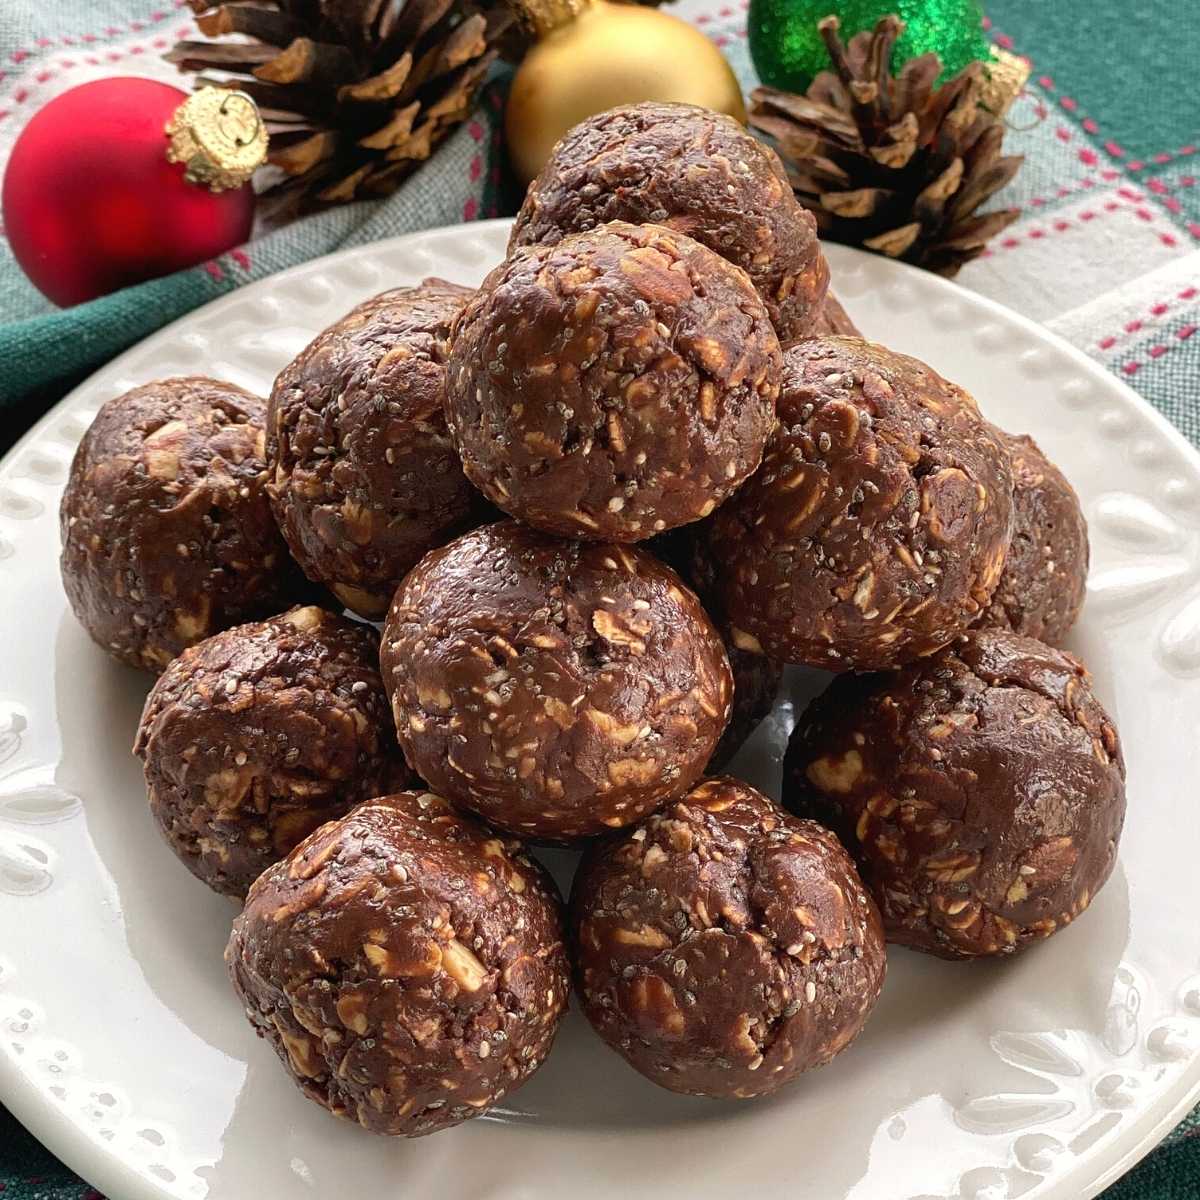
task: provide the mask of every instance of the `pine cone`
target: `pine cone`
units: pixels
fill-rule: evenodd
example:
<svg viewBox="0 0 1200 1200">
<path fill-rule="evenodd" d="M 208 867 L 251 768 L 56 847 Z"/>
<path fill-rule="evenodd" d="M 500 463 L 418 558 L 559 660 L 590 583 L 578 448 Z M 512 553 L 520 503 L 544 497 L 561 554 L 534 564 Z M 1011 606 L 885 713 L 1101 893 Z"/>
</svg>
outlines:
<svg viewBox="0 0 1200 1200">
<path fill-rule="evenodd" d="M 502 38 L 515 27 L 510 9 L 497 0 L 409 0 L 241 0 L 213 5 L 212 0 L 188 0 L 202 34 L 214 39 L 230 34 L 244 35 L 236 41 L 182 41 L 165 56 L 185 71 L 221 73 L 199 77 L 197 87 L 213 83 L 241 88 L 257 101 L 270 136 L 269 160 L 284 176 L 266 192 L 305 209 L 391 193 L 471 111 Z"/>
<path fill-rule="evenodd" d="M 873 250 L 948 276 L 982 252 L 989 239 L 1016 219 L 1020 210 L 1012 209 L 977 215 L 976 210 L 1014 177 L 1024 158 L 1001 155 L 1004 128 L 1001 118 L 981 105 L 987 80 L 983 65 L 974 62 L 941 87 L 934 87 L 942 69 L 936 53 L 910 59 L 895 76 L 890 71 L 891 50 L 904 25 L 895 15 L 882 17 L 872 32 L 859 33 L 845 47 L 838 36 L 838 18 L 829 15 L 818 24 L 836 70 L 819 73 L 803 97 L 761 86 L 752 95 L 751 125 L 776 143 L 799 201 L 815 214 L 823 237 Z"/>
</svg>

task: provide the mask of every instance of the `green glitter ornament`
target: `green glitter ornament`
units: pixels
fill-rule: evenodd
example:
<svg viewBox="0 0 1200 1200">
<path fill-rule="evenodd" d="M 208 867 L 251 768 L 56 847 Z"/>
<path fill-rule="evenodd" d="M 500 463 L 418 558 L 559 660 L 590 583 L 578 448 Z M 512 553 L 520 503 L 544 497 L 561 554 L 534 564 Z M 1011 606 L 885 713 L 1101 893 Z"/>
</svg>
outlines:
<svg viewBox="0 0 1200 1200">
<path fill-rule="evenodd" d="M 817 73 L 829 67 L 828 51 L 817 30 L 818 20 L 832 13 L 839 18 L 843 37 L 847 42 L 855 33 L 872 28 L 880 17 L 895 12 L 905 23 L 905 32 L 895 45 L 892 61 L 894 71 L 909 59 L 928 52 L 937 52 L 943 67 L 942 79 L 949 78 L 973 61 L 988 60 L 990 50 L 982 31 L 982 10 L 978 0 L 751 0 L 748 18 L 749 48 L 761 81 L 782 90 L 803 93 Z"/>
</svg>

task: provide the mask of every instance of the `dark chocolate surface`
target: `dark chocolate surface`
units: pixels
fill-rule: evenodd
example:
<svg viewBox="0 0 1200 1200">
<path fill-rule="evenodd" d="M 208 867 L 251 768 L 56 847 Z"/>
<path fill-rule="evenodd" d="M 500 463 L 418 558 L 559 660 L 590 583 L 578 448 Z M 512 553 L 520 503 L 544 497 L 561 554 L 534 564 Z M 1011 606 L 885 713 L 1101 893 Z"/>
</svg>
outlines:
<svg viewBox="0 0 1200 1200">
<path fill-rule="evenodd" d="M 447 417 L 467 475 L 499 507 L 534 526 L 565 536 L 630 543 L 708 515 L 757 468 L 773 423 L 781 360 L 779 346 L 764 307 L 745 275 L 696 241 L 660 227 L 616 223 L 548 245 L 521 250 L 490 274 L 455 326 L 448 373 Z"/>
<path fill-rule="evenodd" d="M 152 813 L 169 845 L 189 869 L 218 892 L 241 898 L 263 868 L 278 859 L 318 825 L 363 800 L 409 783 L 413 777 L 398 754 L 378 666 L 378 637 L 373 629 L 313 606 L 293 609 L 271 620 L 229 629 L 186 651 L 169 665 L 148 696 L 134 750 L 143 760 Z"/>
<path fill-rule="evenodd" d="M 444 419 L 445 367 L 450 326 L 473 291 L 432 278 L 415 287 L 393 289 L 364 302 L 320 335 L 277 377 L 268 408 L 268 456 L 271 467 L 270 495 L 280 527 L 308 577 L 329 587 L 347 607 L 368 618 L 382 617 L 400 580 L 426 551 L 449 540 L 483 518 L 486 503 L 465 478 Z"/>
<path fill-rule="evenodd" d="M 401 745 L 416 770 L 436 789 L 502 828 L 540 839 L 569 840 L 629 824 L 668 799 L 681 795 L 699 778 L 729 718 L 731 678 L 720 638 L 696 598 L 674 572 L 647 553 L 632 547 L 563 541 L 510 521 L 475 530 L 423 559 L 398 591 L 383 633 L 382 666 Z"/>
<path fill-rule="evenodd" d="M 738 647 L 788 661 L 839 671 L 889 668 L 934 651 L 974 622 L 990 600 L 1000 576 L 1011 532 L 1013 475 L 1002 436 L 981 417 L 972 397 L 917 360 L 858 339 L 834 337 L 804 341 L 786 352 L 779 431 L 768 446 L 760 472 L 705 525 L 697 541 L 696 576 L 702 593 L 725 612 Z"/>
<path fill-rule="evenodd" d="M 234 927 L 226 954 L 231 977 L 251 1023 L 273 1048 L 304 1094 L 336 1113 L 380 1134 L 420 1136 L 480 1115 L 527 1079 L 545 1059 L 568 1002 L 569 981 L 558 895 L 546 873 L 523 854 L 519 843 L 503 840 L 430 793 L 405 792 L 370 801 L 318 830 L 256 882 Z"/>
<path fill-rule="evenodd" d="M 602 1038 L 648 1078 L 670 1090 L 708 1096 L 744 1098 L 773 1092 L 807 1069 L 826 1063 L 857 1036 L 878 996 L 887 966 L 879 915 L 845 851 L 824 827 L 790 816 L 752 788 L 728 776 L 706 780 L 685 797 L 588 851 L 576 877 L 570 907 L 578 986 L 586 1015 Z"/>
<path fill-rule="evenodd" d="M 576 125 L 557 145 L 549 161 L 531 185 L 511 235 L 510 250 L 530 244 L 552 244 L 567 236 L 614 221 L 661 224 L 695 239 L 746 271 L 765 301 L 782 343 L 788 344 L 810 331 L 828 286 L 828 268 L 818 242 L 815 219 L 796 200 L 779 157 L 731 117 L 687 104 L 648 102 L 609 109 Z"/>
<path fill-rule="evenodd" d="M 1076 621 L 1084 601 L 1090 554 L 1087 525 L 1076 493 L 1060 470 L 1049 461 L 1030 437 L 1007 437 L 1014 473 L 1013 534 L 1003 571 L 989 606 L 978 621 L 981 626 L 1007 629 L 1054 644 L 1060 644 Z"/>
<path fill-rule="evenodd" d="M 811 336 L 822 336 L 837 335 L 861 338 L 862 335 L 836 296 L 830 291 L 826 295 L 819 314 L 811 331 Z"/>
<path fill-rule="evenodd" d="M 181 650 L 229 626 L 278 611 L 300 598 L 305 586 L 275 525 L 266 494 L 267 469 L 264 452 L 265 401 L 233 385 L 197 376 L 154 381 L 105 403 L 77 449 L 61 503 L 62 579 L 72 610 L 91 637 L 121 662 L 159 673 Z"/>
<path fill-rule="evenodd" d="M 838 678 L 810 707 L 796 726 L 785 763 L 784 799 L 790 809 L 830 824 L 854 856 L 881 909 L 889 940 L 951 958 L 1010 953 L 1061 928 L 1084 911 L 1112 871 L 1125 811 L 1124 764 L 1116 728 L 1091 691 L 1089 675 L 1077 659 L 1036 641 L 999 630 L 979 630 L 895 674 Z"/>
</svg>

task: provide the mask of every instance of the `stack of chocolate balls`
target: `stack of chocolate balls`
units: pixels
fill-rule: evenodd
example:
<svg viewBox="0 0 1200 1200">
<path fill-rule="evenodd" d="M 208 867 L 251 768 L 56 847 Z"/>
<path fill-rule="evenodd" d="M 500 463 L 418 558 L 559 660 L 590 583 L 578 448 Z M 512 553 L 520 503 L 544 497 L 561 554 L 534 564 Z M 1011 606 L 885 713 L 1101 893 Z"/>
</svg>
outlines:
<svg viewBox="0 0 1200 1200">
<path fill-rule="evenodd" d="M 969 395 L 921 362 L 862 339 L 833 296 L 812 219 L 795 202 L 779 159 L 731 120 L 690 106 L 647 104 L 606 112 L 571 131 L 529 191 L 504 261 L 476 291 L 435 280 L 377 295 L 322 333 L 278 377 L 268 402 L 209 379 L 164 379 L 108 403 L 79 449 L 63 504 L 63 581 L 81 623 L 117 659 L 158 672 L 137 736 L 155 819 L 183 863 L 214 889 L 245 902 L 228 946 L 227 965 L 248 1017 L 307 1095 L 374 1132 L 419 1136 L 479 1114 L 525 1080 L 548 1054 L 573 980 L 585 1012 L 602 1039 L 654 1082 L 681 1093 L 738 1098 L 766 1095 L 842 1051 L 862 1028 L 883 986 L 886 940 L 954 959 L 1010 954 L 1068 924 L 1086 908 L 1112 870 L 1124 812 L 1124 767 L 1117 735 L 1077 660 L 1055 648 L 1079 614 L 1088 559 L 1087 531 L 1071 486 L 1033 443 L 992 427 Z M 837 673 L 796 726 L 785 762 L 781 805 L 718 769 L 771 707 L 784 663 Z M 525 843 L 583 847 L 567 913 Z"/>
</svg>

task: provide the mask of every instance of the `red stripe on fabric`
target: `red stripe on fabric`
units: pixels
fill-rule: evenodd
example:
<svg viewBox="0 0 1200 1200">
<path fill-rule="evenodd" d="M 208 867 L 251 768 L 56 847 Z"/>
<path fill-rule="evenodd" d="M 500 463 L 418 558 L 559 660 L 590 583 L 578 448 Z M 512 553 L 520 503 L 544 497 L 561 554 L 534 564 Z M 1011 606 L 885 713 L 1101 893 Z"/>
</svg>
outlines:
<svg viewBox="0 0 1200 1200">
<path fill-rule="evenodd" d="M 80 41 L 89 44 L 95 43 L 103 37 L 114 38 L 130 33 L 140 32 L 146 28 L 146 21 L 160 22 L 169 18 L 169 12 L 162 10 L 155 10 L 145 18 L 133 19 L 125 26 L 108 26 L 100 33 L 86 33 L 79 35 L 62 35 L 56 39 L 43 35 L 37 37 L 30 47 L 19 48 L 10 54 L 10 60 L 18 65 L 32 57 L 36 50 L 50 49 L 56 45 L 74 46 Z M 180 29 L 180 36 L 185 36 L 192 32 L 193 26 L 190 22 Z M 180 9 L 188 7 L 188 0 L 175 0 L 175 8 Z"/>
</svg>

